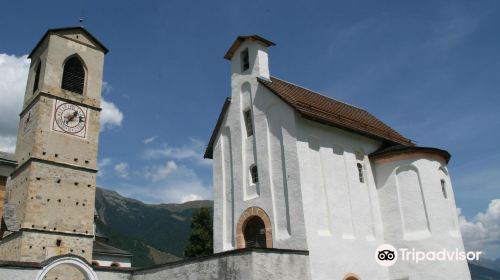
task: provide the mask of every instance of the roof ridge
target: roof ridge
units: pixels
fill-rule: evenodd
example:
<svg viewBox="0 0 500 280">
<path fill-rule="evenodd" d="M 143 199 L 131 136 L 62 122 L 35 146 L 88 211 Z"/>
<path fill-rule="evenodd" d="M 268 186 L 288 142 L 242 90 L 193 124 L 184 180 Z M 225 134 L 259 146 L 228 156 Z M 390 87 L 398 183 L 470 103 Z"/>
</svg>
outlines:
<svg viewBox="0 0 500 280">
<path fill-rule="evenodd" d="M 371 115 L 373 115 L 370 113 L 365 109 L 351 104 L 337 99 L 318 92 L 305 87 L 288 81 L 276 77 L 274 76 L 270 76 L 273 78 L 281 81 L 295 86 L 311 92 L 317 94 L 321 96 L 335 101 L 341 103 L 355 108 L 363 111 Z"/>
</svg>

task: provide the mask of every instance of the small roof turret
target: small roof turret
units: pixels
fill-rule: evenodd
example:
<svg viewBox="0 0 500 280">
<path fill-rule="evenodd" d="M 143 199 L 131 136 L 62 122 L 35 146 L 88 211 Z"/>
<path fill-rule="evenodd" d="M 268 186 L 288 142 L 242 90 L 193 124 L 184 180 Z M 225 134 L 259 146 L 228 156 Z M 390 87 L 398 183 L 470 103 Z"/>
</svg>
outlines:
<svg viewBox="0 0 500 280">
<path fill-rule="evenodd" d="M 225 59 L 230 60 L 233 56 L 236 51 L 243 42 L 247 40 L 258 41 L 265 45 L 267 47 L 271 46 L 275 46 L 276 44 L 258 35 L 247 35 L 245 36 L 238 36 L 226 53 L 224 56 Z"/>
</svg>

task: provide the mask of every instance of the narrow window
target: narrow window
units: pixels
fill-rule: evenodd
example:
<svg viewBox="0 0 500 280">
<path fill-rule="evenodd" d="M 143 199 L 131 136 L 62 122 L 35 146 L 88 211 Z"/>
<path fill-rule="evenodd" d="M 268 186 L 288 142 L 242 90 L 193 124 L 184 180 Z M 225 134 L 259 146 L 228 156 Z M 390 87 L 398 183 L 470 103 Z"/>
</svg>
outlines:
<svg viewBox="0 0 500 280">
<path fill-rule="evenodd" d="M 252 165 L 250 169 L 252 183 L 254 184 L 258 183 L 258 170 L 256 165 Z"/>
<path fill-rule="evenodd" d="M 250 66 L 249 59 L 249 54 L 248 49 L 246 49 L 241 52 L 241 58 L 242 72 L 248 70 Z"/>
<path fill-rule="evenodd" d="M 56 242 L 56 246 L 59 247 L 61 246 L 62 242 L 62 240 L 61 239 L 57 239 Z"/>
<path fill-rule="evenodd" d="M 253 129 L 252 114 L 250 109 L 246 109 L 248 110 L 245 110 L 243 114 L 244 114 L 244 119 L 246 128 L 247 136 L 248 137 L 253 135 Z"/>
<path fill-rule="evenodd" d="M 363 165 L 361 163 L 357 163 L 358 174 L 359 176 L 359 181 L 362 183 L 364 183 Z"/>
<path fill-rule="evenodd" d="M 39 62 L 36 68 L 35 73 L 35 77 L 33 87 L 33 95 L 35 92 L 38 88 L 40 74 L 41 68 L 41 62 Z"/>
<path fill-rule="evenodd" d="M 441 185 L 442 193 L 444 198 L 447 199 L 446 183 L 445 180 L 442 179 L 441 181 Z"/>
<path fill-rule="evenodd" d="M 64 66 L 62 82 L 61 88 L 65 90 L 71 91 L 79 94 L 83 94 L 84 83 L 85 77 L 85 73 L 84 68 L 81 61 L 77 57 L 73 57 L 68 59 Z"/>
</svg>

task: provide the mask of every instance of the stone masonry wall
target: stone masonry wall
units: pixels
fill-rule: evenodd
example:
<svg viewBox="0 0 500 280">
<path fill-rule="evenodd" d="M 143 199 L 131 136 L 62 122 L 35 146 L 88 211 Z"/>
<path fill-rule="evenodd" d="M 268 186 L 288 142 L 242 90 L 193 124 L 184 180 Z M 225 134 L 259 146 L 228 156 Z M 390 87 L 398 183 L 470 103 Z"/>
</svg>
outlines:
<svg viewBox="0 0 500 280">
<path fill-rule="evenodd" d="M 20 247 L 21 247 L 19 261 L 40 262 L 54 256 L 68 254 L 72 254 L 81 256 L 90 262 L 92 258 L 93 236 L 78 236 L 59 233 L 55 233 L 28 231 L 23 231 Z M 57 241 L 61 239 L 60 246 L 57 246 Z"/>
</svg>

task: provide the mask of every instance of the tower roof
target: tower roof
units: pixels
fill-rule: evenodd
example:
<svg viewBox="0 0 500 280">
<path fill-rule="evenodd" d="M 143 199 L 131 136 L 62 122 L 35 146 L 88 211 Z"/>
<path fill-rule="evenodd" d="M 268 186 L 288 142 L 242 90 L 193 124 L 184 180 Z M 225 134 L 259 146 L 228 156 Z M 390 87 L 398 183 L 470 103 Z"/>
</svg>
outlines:
<svg viewBox="0 0 500 280">
<path fill-rule="evenodd" d="M 258 41 L 262 43 L 268 47 L 271 46 L 275 46 L 276 44 L 258 35 L 247 35 L 243 36 L 238 36 L 226 53 L 224 56 L 225 59 L 230 60 L 236 51 L 242 43 L 246 40 Z"/>
<path fill-rule="evenodd" d="M 133 256 L 133 254 L 127 251 L 117 248 L 105 243 L 98 241 L 94 241 L 93 246 L 93 254 L 104 255 L 112 255 L 116 256 L 116 255 L 120 256 L 131 257 Z"/>
<path fill-rule="evenodd" d="M 0 164 L 5 164 L 15 166 L 17 163 L 15 159 L 15 155 L 13 154 L 0 151 Z"/>
<path fill-rule="evenodd" d="M 420 153 L 435 154 L 440 156 L 448 163 L 451 157 L 451 155 L 448 151 L 436 148 L 430 147 L 409 146 L 401 145 L 395 145 L 389 147 L 383 148 L 374 152 L 369 155 L 370 159 L 378 159 L 397 155 L 401 154 Z"/>
<path fill-rule="evenodd" d="M 47 30 L 47 31 L 42 37 L 30 53 L 28 57 L 30 59 L 38 47 L 42 44 L 43 40 L 48 36 L 52 34 L 57 34 L 69 31 L 81 31 L 92 41 L 104 52 L 104 54 L 108 53 L 109 50 L 96 38 L 88 31 L 85 28 L 77 26 L 78 27 L 67 27 L 51 29 Z"/>
</svg>

